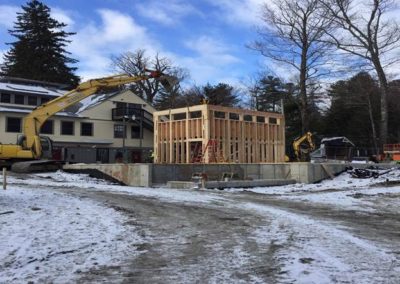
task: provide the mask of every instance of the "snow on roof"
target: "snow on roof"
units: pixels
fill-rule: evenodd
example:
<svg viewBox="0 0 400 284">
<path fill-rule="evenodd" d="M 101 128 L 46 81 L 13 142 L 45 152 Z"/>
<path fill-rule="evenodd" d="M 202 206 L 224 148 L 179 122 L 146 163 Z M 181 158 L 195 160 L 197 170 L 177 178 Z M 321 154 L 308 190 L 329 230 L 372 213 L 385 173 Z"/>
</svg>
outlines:
<svg viewBox="0 0 400 284">
<path fill-rule="evenodd" d="M 107 94 L 95 94 L 84 99 L 85 100 L 80 101 L 80 103 L 82 106 L 78 109 L 77 113 L 81 113 L 83 111 L 93 107 L 97 105 L 115 95 L 119 93 L 120 93 L 120 91 L 116 91 L 118 92 L 115 92 Z"/>
<path fill-rule="evenodd" d="M 32 112 L 33 109 L 26 108 L 22 108 L 10 107 L 0 106 L 0 112 L 5 112 L 20 113 L 24 113 L 24 114 Z M 55 114 L 57 115 L 55 116 L 59 116 L 76 117 L 83 117 L 78 114 L 77 114 L 70 112 L 59 112 Z"/>
<path fill-rule="evenodd" d="M 330 141 L 337 141 L 335 140 L 339 141 L 337 142 L 348 143 L 352 145 L 355 146 L 348 138 L 344 137 L 330 137 L 328 138 L 323 138 L 321 141 L 321 143 L 324 143 Z"/>
<path fill-rule="evenodd" d="M 51 96 L 57 96 L 57 97 L 65 93 L 65 91 L 52 89 L 51 88 L 47 88 L 40 86 L 26 85 L 22 84 L 8 83 L 0 82 L 0 91 L 9 91 L 27 94 L 35 94 Z"/>
</svg>

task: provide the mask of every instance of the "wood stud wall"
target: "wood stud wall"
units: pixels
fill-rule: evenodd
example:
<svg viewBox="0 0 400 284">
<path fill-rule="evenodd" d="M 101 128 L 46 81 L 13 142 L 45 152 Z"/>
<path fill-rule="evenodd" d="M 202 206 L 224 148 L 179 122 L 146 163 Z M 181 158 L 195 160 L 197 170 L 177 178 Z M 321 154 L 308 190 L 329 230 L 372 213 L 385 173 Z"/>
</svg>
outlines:
<svg viewBox="0 0 400 284">
<path fill-rule="evenodd" d="M 227 163 L 279 163 L 284 162 L 285 150 L 285 137 L 284 132 L 285 126 L 283 114 L 238 109 L 204 104 L 190 107 L 154 112 L 154 162 L 163 164 L 176 163 L 192 163 L 196 143 L 200 143 L 200 148 L 205 149 L 209 140 L 213 139 L 218 145 L 219 152 Z M 205 153 L 203 163 L 210 163 L 207 152 Z"/>
</svg>

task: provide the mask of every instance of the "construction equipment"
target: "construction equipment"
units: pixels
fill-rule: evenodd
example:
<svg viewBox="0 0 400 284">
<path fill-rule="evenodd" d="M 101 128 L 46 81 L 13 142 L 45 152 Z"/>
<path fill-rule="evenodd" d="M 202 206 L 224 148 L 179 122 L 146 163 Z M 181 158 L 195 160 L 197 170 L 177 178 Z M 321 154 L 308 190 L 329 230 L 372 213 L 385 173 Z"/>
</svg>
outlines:
<svg viewBox="0 0 400 284">
<path fill-rule="evenodd" d="M 306 133 L 300 137 L 295 139 L 292 143 L 292 147 L 293 153 L 292 157 L 287 156 L 286 154 L 285 160 L 288 161 L 308 161 L 310 156 L 310 154 L 314 149 L 315 151 L 315 145 L 313 141 L 313 136 L 311 132 Z"/>
<path fill-rule="evenodd" d="M 399 162 L 400 160 L 400 143 L 396 143 L 398 144 L 384 144 L 383 147 L 383 151 L 385 159 L 386 160 Z"/>
<path fill-rule="evenodd" d="M 312 161 L 317 162 L 321 162 L 329 160 L 334 160 L 351 161 L 353 158 L 355 146 L 353 142 L 352 142 L 347 138 L 343 136 L 337 137 L 326 137 L 320 140 L 320 148 L 311 153 L 310 157 Z"/>
<path fill-rule="evenodd" d="M 159 81 L 167 89 L 171 89 L 170 77 L 158 71 L 145 70 L 144 75 L 134 76 L 123 74 L 90 80 L 81 84 L 76 88 L 59 97 L 48 102 L 36 108 L 23 119 L 23 135 L 18 139 L 17 144 L 0 144 L 0 161 L 2 160 L 11 163 L 13 171 L 25 172 L 29 170 L 30 164 L 35 164 L 36 168 L 42 163 L 37 161 L 33 162 L 17 163 L 28 160 L 40 160 L 44 158 L 52 152 L 52 142 L 50 138 L 45 136 L 39 136 L 39 132 L 43 124 L 52 116 L 70 106 L 90 96 L 103 88 L 108 88 L 149 79 L 154 79 Z M 42 161 L 44 165 L 52 162 L 50 161 Z"/>
</svg>

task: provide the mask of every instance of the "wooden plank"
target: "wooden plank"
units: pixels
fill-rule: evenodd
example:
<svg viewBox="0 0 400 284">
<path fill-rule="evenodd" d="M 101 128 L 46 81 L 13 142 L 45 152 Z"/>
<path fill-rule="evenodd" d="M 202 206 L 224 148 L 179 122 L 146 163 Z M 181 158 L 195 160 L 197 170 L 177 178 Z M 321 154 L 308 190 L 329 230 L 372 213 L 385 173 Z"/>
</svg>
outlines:
<svg viewBox="0 0 400 284">
<path fill-rule="evenodd" d="M 334 179 L 334 176 L 327 166 L 327 165 L 321 163 L 321 166 L 322 168 L 325 172 L 330 178 L 330 179 Z"/>
</svg>

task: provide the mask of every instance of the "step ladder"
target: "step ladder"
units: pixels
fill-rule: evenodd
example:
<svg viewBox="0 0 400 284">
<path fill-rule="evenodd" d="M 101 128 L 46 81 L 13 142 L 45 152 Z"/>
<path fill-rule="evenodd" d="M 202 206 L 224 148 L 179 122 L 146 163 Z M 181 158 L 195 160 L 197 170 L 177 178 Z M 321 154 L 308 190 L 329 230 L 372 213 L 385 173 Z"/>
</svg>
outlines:
<svg viewBox="0 0 400 284">
<path fill-rule="evenodd" d="M 223 151 L 219 146 L 219 141 L 216 139 L 209 139 L 206 145 L 203 150 L 202 147 L 197 147 L 202 145 L 198 144 L 196 146 L 193 157 L 192 158 L 192 163 L 204 163 L 205 161 L 205 155 L 208 154 L 208 159 L 209 163 L 225 163 L 226 159 L 224 157 Z"/>
</svg>

